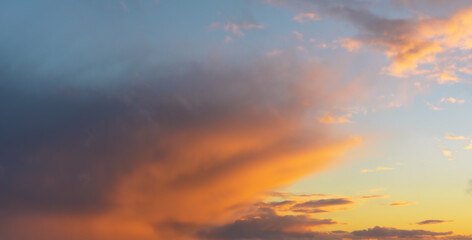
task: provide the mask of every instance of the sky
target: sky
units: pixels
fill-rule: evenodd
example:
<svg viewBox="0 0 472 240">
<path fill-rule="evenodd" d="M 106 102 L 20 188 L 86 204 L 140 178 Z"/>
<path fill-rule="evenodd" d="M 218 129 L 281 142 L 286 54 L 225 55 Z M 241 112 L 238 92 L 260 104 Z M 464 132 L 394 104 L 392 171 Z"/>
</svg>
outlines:
<svg viewBox="0 0 472 240">
<path fill-rule="evenodd" d="M 186 1 L 182 0 L 2 0 L 0 9 L 0 239 L 13 240 L 131 240 L 237 240 L 280 240 L 431 239 L 472 240 L 472 114 L 469 110 L 472 105 L 472 3 L 467 0 L 219 0 Z"/>
</svg>

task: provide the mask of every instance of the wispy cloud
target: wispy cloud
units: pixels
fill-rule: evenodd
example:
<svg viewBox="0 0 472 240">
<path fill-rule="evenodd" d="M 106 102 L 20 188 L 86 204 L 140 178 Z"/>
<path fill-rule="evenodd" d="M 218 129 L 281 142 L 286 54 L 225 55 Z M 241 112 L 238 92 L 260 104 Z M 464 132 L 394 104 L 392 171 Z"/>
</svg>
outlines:
<svg viewBox="0 0 472 240">
<path fill-rule="evenodd" d="M 258 29 L 264 29 L 265 27 L 265 25 L 261 25 L 249 23 L 237 23 L 229 22 L 229 21 L 224 24 L 223 29 L 232 33 L 233 35 L 238 36 L 240 37 L 245 35 L 243 31 L 243 30 Z"/>
<path fill-rule="evenodd" d="M 445 137 L 445 139 L 452 140 L 469 140 L 470 138 L 462 136 L 460 136 L 452 134 L 447 134 Z"/>
<path fill-rule="evenodd" d="M 372 172 L 379 171 L 394 170 L 394 168 L 381 166 L 379 166 L 374 169 L 362 169 L 361 172 L 364 173 L 368 173 Z"/>
<path fill-rule="evenodd" d="M 451 220 L 426 220 L 416 223 L 418 225 L 423 225 L 438 224 L 450 222 L 454 222 Z"/>
<path fill-rule="evenodd" d="M 383 198 L 387 198 L 390 196 L 384 195 L 369 195 L 365 196 L 362 196 L 361 199 L 376 199 Z"/>
<path fill-rule="evenodd" d="M 465 102 L 465 100 L 463 99 L 458 99 L 451 97 L 444 97 L 440 99 L 440 103 L 448 103 L 457 104 L 455 103 L 460 104 L 464 104 Z"/>
<path fill-rule="evenodd" d="M 293 33 L 297 38 L 298 40 L 303 41 L 304 41 L 303 36 L 303 34 L 297 31 L 293 31 Z"/>
<path fill-rule="evenodd" d="M 417 204 L 417 202 L 411 202 L 400 201 L 392 203 L 389 205 L 393 207 L 405 206 Z"/>
</svg>

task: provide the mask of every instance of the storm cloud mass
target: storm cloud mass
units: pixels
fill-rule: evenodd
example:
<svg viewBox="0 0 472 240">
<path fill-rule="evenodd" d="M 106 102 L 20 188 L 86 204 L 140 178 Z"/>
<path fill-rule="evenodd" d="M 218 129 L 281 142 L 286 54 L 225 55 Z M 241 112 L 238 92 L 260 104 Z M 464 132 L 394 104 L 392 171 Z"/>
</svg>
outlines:
<svg viewBox="0 0 472 240">
<path fill-rule="evenodd" d="M 82 239 L 144 239 L 174 235 L 172 228 L 176 224 L 207 224 L 224 220 L 247 203 L 255 200 L 260 192 L 292 181 L 324 165 L 350 143 L 331 139 L 325 130 L 317 129 L 306 120 L 321 107 L 315 82 L 327 77 L 320 72 L 314 80 L 305 78 L 306 72 L 318 72 L 311 66 L 304 66 L 291 54 L 273 59 L 243 57 L 240 62 L 222 54 L 214 61 L 210 56 L 198 61 L 171 60 L 171 64 L 147 58 L 145 34 L 121 37 L 122 32 L 131 28 L 117 26 L 126 23 L 126 17 L 118 15 L 122 8 L 112 9 L 106 4 L 47 1 L 40 6 L 42 12 L 31 10 L 30 14 L 42 15 L 39 22 L 29 22 L 18 12 L 22 4 L 11 2 L 3 17 L 16 22 L 18 29 L 2 21 L 2 30 L 19 32 L 22 36 L 10 36 L 2 40 L 0 47 L 3 53 L 0 70 L 0 106 L 2 110 L 0 144 L 0 235 L 9 239 L 28 239 L 36 235 L 40 239 L 73 238 Z M 91 16 L 86 22 L 96 21 L 93 25 L 79 26 L 77 20 L 82 13 Z M 51 34 L 39 34 L 36 28 L 52 27 Z M 57 12 L 57 5 L 72 14 Z M 28 231 L 16 232 L 17 227 L 28 228 Z M 99 14 L 114 14 L 111 20 Z M 62 23 L 54 22 L 60 17 L 64 18 Z M 258 185 L 247 185 L 257 180 Z"/>
</svg>

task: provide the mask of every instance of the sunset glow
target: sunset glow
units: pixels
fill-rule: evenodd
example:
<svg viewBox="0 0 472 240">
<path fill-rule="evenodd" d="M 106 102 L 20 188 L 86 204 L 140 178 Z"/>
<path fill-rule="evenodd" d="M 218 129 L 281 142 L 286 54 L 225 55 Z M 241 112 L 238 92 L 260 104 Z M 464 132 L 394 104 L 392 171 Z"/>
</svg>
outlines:
<svg viewBox="0 0 472 240">
<path fill-rule="evenodd" d="M 294 240 L 417 239 L 472 240 L 472 30 L 472 1 L 466 0 L 186 0 L 5 0 L 0 3 L 0 212 L 0 240 Z"/>
</svg>

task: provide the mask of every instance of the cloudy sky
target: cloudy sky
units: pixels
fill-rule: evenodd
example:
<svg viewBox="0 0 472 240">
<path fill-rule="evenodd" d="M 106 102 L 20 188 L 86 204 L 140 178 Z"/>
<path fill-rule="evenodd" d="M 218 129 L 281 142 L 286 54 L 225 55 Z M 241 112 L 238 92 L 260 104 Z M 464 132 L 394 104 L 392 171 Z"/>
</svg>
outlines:
<svg viewBox="0 0 472 240">
<path fill-rule="evenodd" d="M 472 91 L 472 3 L 467 0 L 188 0 L 2 0 L 0 9 L 0 240 L 152 240 L 169 239 L 182 240 L 431 239 L 467 240 L 472 239 Z"/>
</svg>

